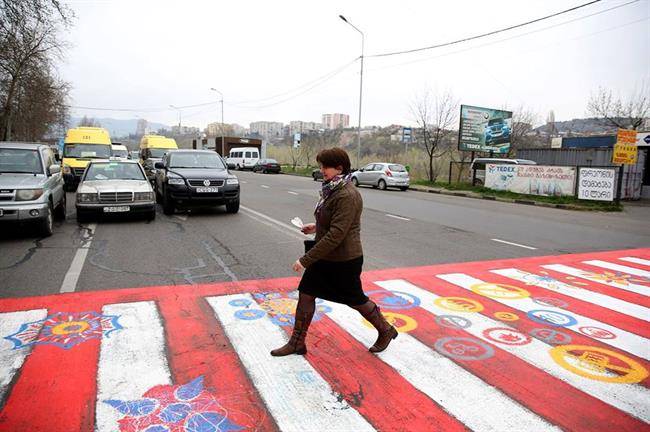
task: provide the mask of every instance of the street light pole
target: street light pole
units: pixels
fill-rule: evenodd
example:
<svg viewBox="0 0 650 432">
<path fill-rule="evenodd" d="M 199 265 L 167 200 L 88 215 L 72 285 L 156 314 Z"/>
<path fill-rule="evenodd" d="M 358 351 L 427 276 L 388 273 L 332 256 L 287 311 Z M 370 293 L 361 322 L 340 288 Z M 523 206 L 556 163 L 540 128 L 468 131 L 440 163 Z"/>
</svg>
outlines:
<svg viewBox="0 0 650 432">
<path fill-rule="evenodd" d="M 181 127 L 182 113 L 181 109 L 173 105 L 169 105 L 169 107 L 178 111 L 179 119 L 179 136 L 181 133 Z"/>
<path fill-rule="evenodd" d="M 220 104 L 221 102 L 221 124 L 222 128 L 221 133 L 221 137 L 222 151 L 221 153 L 224 158 L 226 157 L 225 153 L 224 136 L 225 132 L 224 115 L 223 94 L 218 90 L 214 88 L 209 89 L 216 92 L 221 96 Z"/>
<path fill-rule="evenodd" d="M 363 77 L 364 56 L 364 52 L 365 36 L 363 32 L 355 26 L 348 21 L 343 15 L 339 15 L 340 19 L 341 19 L 361 34 L 361 45 L 360 68 L 360 78 L 359 101 L 358 130 L 357 145 L 357 169 L 359 169 L 361 144 L 361 126 L 362 104 Z"/>
</svg>

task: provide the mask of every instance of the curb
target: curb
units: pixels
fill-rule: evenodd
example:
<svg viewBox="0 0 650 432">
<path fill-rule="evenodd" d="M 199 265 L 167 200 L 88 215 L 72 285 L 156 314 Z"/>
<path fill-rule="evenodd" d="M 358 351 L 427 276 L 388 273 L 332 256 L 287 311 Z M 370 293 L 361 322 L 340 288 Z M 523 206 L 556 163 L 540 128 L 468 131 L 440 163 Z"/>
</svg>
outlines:
<svg viewBox="0 0 650 432">
<path fill-rule="evenodd" d="M 515 199 L 505 198 L 489 195 L 480 194 L 472 192 L 459 192 L 442 189 L 435 189 L 426 187 L 414 186 L 410 186 L 409 190 L 420 192 L 431 193 L 450 196 L 456 196 L 468 198 L 488 200 L 502 202 L 542 207 L 562 209 L 565 210 L 590 211 L 604 211 L 606 210 L 585 207 L 572 204 L 558 204 L 534 201 L 535 200 Z"/>
</svg>

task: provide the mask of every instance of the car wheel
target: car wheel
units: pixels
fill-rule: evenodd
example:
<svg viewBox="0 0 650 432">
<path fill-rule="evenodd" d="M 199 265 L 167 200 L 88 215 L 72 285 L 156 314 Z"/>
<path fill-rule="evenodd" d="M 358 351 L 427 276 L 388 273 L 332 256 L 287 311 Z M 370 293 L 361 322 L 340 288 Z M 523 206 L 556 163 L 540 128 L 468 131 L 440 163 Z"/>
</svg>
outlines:
<svg viewBox="0 0 650 432">
<path fill-rule="evenodd" d="M 236 166 L 236 170 L 241 171 L 242 169 L 242 168 L 238 163 Z"/>
<path fill-rule="evenodd" d="M 155 220 L 156 216 L 156 211 L 155 206 L 147 215 L 146 219 L 148 220 L 146 221 L 151 221 Z"/>
<path fill-rule="evenodd" d="M 51 236 L 53 232 L 53 210 L 52 205 L 50 202 L 47 208 L 46 215 L 39 223 L 40 224 L 39 229 L 41 235 L 45 237 Z"/>
<path fill-rule="evenodd" d="M 406 191 L 410 188 L 407 186 L 403 186 L 405 187 L 400 187 L 400 190 L 402 191 Z"/>
<path fill-rule="evenodd" d="M 57 207 L 56 207 L 54 215 L 56 219 L 61 220 L 65 220 L 66 216 L 66 194 L 64 191 L 61 201 Z"/>
<path fill-rule="evenodd" d="M 387 185 L 385 181 L 382 179 L 380 179 L 378 183 L 378 186 L 380 190 L 385 190 L 387 189 Z"/>
<path fill-rule="evenodd" d="M 351 179 L 352 184 L 356 187 L 359 187 L 359 182 L 357 178 L 356 177 L 352 177 L 352 181 Z"/>
<path fill-rule="evenodd" d="M 226 204 L 226 211 L 229 213 L 233 214 L 239 212 L 240 202 L 238 198 L 236 201 L 229 203 Z"/>
<path fill-rule="evenodd" d="M 264 174 L 268 174 L 268 172 L 265 168 L 264 170 L 262 170 L 263 175 Z"/>
<path fill-rule="evenodd" d="M 159 190 L 156 183 L 154 186 L 154 190 L 155 194 L 156 202 L 160 204 L 161 202 L 162 204 L 162 198 Z"/>
<path fill-rule="evenodd" d="M 314 181 L 317 181 L 317 177 L 316 173 L 312 173 L 312 177 Z"/>
<path fill-rule="evenodd" d="M 172 215 L 174 212 L 174 205 L 173 201 L 168 195 L 165 190 L 163 193 L 162 201 L 163 213 L 166 215 Z"/>
</svg>

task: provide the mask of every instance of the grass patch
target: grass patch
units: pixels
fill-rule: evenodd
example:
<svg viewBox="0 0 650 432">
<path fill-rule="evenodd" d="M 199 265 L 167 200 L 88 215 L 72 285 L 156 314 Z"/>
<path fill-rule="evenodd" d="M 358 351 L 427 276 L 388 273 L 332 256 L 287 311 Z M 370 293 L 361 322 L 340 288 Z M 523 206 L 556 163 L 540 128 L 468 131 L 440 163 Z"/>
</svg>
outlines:
<svg viewBox="0 0 650 432">
<path fill-rule="evenodd" d="M 531 201 L 555 204 L 565 204 L 578 206 L 588 210 L 611 211 L 623 211 L 623 205 L 618 205 L 612 202 L 607 202 L 580 200 L 572 196 L 544 196 L 521 194 L 508 191 L 497 191 L 480 186 L 473 186 L 470 184 L 449 184 L 441 182 L 432 182 L 425 180 L 416 180 L 412 184 L 446 189 L 452 191 L 469 191 L 488 196 Z"/>
<path fill-rule="evenodd" d="M 283 173 L 289 173 L 296 174 L 308 177 L 311 177 L 314 167 L 306 167 L 296 166 L 295 171 L 291 165 L 281 165 L 281 169 Z"/>
</svg>

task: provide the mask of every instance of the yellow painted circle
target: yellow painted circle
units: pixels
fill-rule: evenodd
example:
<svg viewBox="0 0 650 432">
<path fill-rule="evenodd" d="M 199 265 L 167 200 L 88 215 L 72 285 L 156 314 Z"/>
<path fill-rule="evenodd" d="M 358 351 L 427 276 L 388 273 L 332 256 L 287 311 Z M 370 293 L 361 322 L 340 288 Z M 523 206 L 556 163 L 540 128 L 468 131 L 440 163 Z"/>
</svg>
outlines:
<svg viewBox="0 0 650 432">
<path fill-rule="evenodd" d="M 602 348 L 582 345 L 561 345 L 551 349 L 550 354 L 554 361 L 566 369 L 574 373 L 583 377 L 599 381 L 611 383 L 637 383 L 643 380 L 648 376 L 648 372 L 642 365 L 630 358 L 616 352 Z M 581 351 L 581 355 L 575 355 L 571 353 L 573 351 Z M 615 364 L 609 363 L 613 359 L 620 361 Z"/>
<path fill-rule="evenodd" d="M 506 312 L 495 312 L 494 315 L 497 319 L 504 321 L 516 321 L 520 319 L 518 315 L 514 313 Z"/>
<path fill-rule="evenodd" d="M 57 325 L 52 328 L 52 333 L 58 335 L 63 335 L 80 333 L 88 329 L 91 326 L 85 321 L 69 321 Z"/>
<path fill-rule="evenodd" d="M 512 285 L 491 283 L 478 283 L 469 287 L 474 292 L 480 295 L 491 298 L 499 299 L 514 300 L 526 298 L 530 296 L 530 294 L 527 290 Z"/>
<path fill-rule="evenodd" d="M 458 312 L 479 312 L 483 310 L 484 306 L 479 302 L 468 298 L 460 297 L 439 297 L 433 302 L 438 306 L 442 308 Z"/>
<path fill-rule="evenodd" d="M 298 300 L 286 298 L 279 298 L 277 299 L 270 299 L 263 302 L 260 305 L 261 308 L 270 314 L 274 315 L 287 314 L 294 314 Z"/>
<path fill-rule="evenodd" d="M 403 314 L 391 312 L 381 312 L 388 322 L 395 327 L 398 332 L 403 333 L 408 332 L 417 328 L 417 324 L 416 320 L 409 316 Z M 368 321 L 364 319 L 363 322 L 367 327 L 374 328 Z"/>
</svg>

